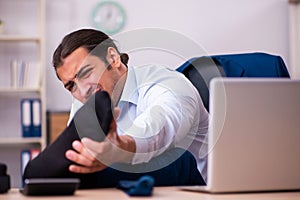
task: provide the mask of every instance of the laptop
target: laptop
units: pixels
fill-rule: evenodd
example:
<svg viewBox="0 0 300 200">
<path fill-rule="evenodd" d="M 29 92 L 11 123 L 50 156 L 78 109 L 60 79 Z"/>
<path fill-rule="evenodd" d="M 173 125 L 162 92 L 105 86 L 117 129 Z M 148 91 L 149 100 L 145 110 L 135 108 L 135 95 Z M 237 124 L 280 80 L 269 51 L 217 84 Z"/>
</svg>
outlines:
<svg viewBox="0 0 300 200">
<path fill-rule="evenodd" d="M 300 189 L 300 80 L 295 80 L 279 78 L 216 78 L 211 81 L 210 88 L 210 122 L 208 138 L 208 161 L 207 186 L 184 186 L 179 188 L 185 190 L 200 191 L 214 193 L 268 191 L 295 190 Z"/>
</svg>

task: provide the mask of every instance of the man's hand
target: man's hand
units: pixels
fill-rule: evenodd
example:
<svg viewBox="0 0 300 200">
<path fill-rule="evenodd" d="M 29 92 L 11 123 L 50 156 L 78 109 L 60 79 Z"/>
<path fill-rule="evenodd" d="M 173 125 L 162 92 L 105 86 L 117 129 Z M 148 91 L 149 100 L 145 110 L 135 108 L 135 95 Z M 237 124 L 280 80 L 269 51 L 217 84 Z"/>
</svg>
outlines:
<svg viewBox="0 0 300 200">
<path fill-rule="evenodd" d="M 126 135 L 118 136 L 116 129 L 116 123 L 114 119 L 113 119 L 110 125 L 109 133 L 103 142 L 97 142 L 92 140 L 88 138 L 82 138 L 81 142 L 79 141 L 74 141 L 72 145 L 75 150 L 68 150 L 66 153 L 66 157 L 70 160 L 76 163 L 78 165 L 69 165 L 69 171 L 77 173 L 91 173 L 105 169 L 108 166 L 116 162 L 130 163 L 133 157 L 136 150 L 135 140 L 130 136 Z M 118 114 L 119 110 L 115 108 L 115 113 Z"/>
<path fill-rule="evenodd" d="M 106 166 L 101 163 L 94 157 L 91 154 L 83 145 L 80 141 L 74 141 L 72 144 L 73 148 L 77 151 L 72 150 L 68 150 L 65 155 L 66 155 L 67 159 L 68 159 L 74 162 L 79 165 L 74 165 L 74 164 L 69 166 L 69 170 L 72 172 L 79 173 L 92 173 L 98 171 L 100 171 L 106 168 Z"/>
</svg>

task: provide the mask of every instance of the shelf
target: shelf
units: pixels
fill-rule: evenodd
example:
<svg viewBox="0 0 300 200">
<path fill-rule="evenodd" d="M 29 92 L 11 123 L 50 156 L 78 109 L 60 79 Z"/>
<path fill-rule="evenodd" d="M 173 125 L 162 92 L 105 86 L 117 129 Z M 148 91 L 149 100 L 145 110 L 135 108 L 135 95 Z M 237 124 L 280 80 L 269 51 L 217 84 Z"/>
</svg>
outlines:
<svg viewBox="0 0 300 200">
<path fill-rule="evenodd" d="M 18 88 L 4 87 L 0 87 L 0 95 L 1 93 L 3 94 L 7 94 L 22 93 L 22 92 L 25 93 L 38 93 L 40 92 L 40 88 Z"/>
<path fill-rule="evenodd" d="M 0 137 L 0 144 L 3 145 L 18 145 L 25 144 L 23 145 L 30 144 L 40 144 L 42 143 L 42 139 L 40 137 L 32 138 L 24 138 L 20 137 L 12 138 L 8 138 Z"/>
<path fill-rule="evenodd" d="M 37 36 L 33 36 L 19 35 L 12 35 L 0 34 L 0 41 L 7 42 L 23 42 L 21 41 L 26 42 L 40 42 L 41 38 Z"/>
<path fill-rule="evenodd" d="M 46 120 L 45 75 L 45 21 L 46 11 L 45 0 L 35 0 L 31 2 L 19 0 L 15 1 L 7 0 L 0 0 L 1 4 L 0 8 L 1 18 L 8 22 L 6 32 L 0 34 L 0 46 L 4 49 L 0 53 L 1 66 L 0 67 L 0 74 L 5 76 L 1 79 L 0 90 L 0 161 L 7 163 L 11 180 L 11 187 L 19 188 L 22 187 L 22 183 L 20 155 L 23 150 L 29 150 L 35 148 L 43 150 L 47 144 Z M 33 123 L 32 107 L 27 107 L 25 111 L 21 109 L 21 101 L 26 98 L 31 99 L 40 99 L 41 103 L 40 111 L 41 137 L 22 137 L 22 126 L 21 119 L 23 111 L 30 113 L 30 123 Z M 20 71 L 18 66 L 12 68 L 11 60 L 21 60 L 37 68 L 26 68 L 27 70 Z M 24 4 L 26 8 L 16 15 L 14 11 L 18 8 L 20 3 Z M 22 87 L 19 87 L 20 74 L 22 75 L 25 71 Z M 19 17 L 25 15 L 24 20 Z"/>
</svg>

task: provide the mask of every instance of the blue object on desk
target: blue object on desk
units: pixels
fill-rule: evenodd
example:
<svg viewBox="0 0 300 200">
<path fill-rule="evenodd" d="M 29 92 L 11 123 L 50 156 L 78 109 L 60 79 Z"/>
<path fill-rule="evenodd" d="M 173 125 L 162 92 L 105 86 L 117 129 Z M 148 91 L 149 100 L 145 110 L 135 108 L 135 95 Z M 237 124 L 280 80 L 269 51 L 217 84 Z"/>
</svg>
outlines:
<svg viewBox="0 0 300 200">
<path fill-rule="evenodd" d="M 119 181 L 119 186 L 118 184 L 117 188 L 122 190 L 128 194 L 130 196 L 151 196 L 153 191 L 154 183 L 155 182 L 153 177 L 149 176 L 142 176 L 141 178 L 136 181 L 132 181 L 124 180 Z"/>
</svg>

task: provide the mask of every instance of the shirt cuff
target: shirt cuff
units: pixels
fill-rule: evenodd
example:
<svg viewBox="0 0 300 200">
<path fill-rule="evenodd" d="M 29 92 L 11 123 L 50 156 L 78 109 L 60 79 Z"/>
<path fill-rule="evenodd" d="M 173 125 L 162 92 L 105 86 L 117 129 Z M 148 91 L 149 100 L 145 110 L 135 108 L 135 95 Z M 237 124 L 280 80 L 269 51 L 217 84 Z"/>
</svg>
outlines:
<svg viewBox="0 0 300 200">
<path fill-rule="evenodd" d="M 150 161 L 154 154 L 154 152 L 149 152 L 149 141 L 147 141 L 147 139 L 143 138 L 145 139 L 134 138 L 136 145 L 136 152 L 132 160 L 132 164 L 138 164 L 148 162 Z"/>
</svg>

